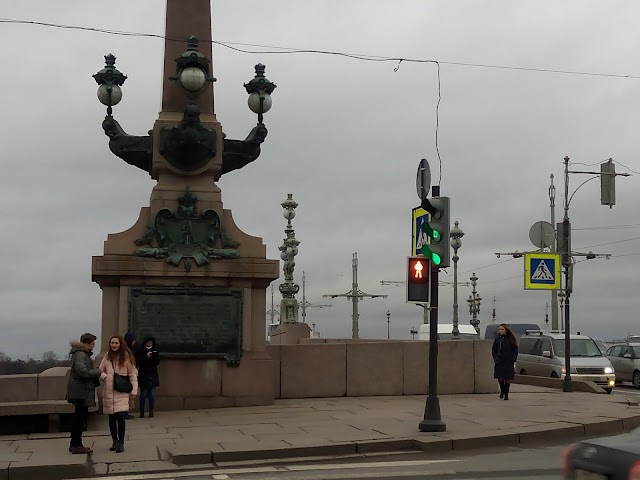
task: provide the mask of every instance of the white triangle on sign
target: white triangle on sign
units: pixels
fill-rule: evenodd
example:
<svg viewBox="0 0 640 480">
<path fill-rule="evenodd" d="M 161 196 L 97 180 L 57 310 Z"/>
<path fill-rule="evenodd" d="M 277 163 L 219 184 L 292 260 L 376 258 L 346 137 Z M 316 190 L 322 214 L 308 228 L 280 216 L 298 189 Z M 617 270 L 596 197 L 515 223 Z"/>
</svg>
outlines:
<svg viewBox="0 0 640 480">
<path fill-rule="evenodd" d="M 545 260 L 541 260 L 538 266 L 531 276 L 531 280 L 554 280 L 554 276 L 546 264 Z"/>
</svg>

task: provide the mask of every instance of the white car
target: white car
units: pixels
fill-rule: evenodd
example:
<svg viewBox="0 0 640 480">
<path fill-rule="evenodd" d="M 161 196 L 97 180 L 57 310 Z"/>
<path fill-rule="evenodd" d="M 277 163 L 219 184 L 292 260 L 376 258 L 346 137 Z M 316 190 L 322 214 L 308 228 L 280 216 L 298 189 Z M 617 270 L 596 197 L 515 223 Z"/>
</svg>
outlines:
<svg viewBox="0 0 640 480">
<path fill-rule="evenodd" d="M 564 333 L 547 333 L 540 331 L 528 331 L 520 338 L 519 347 L 519 352 L 516 363 L 516 373 L 523 375 L 542 376 L 562 379 L 565 375 L 565 339 Z M 611 393 L 614 387 L 617 373 L 609 359 L 604 356 L 594 341 L 588 336 L 573 333 L 570 337 L 571 377 L 575 380 L 590 381 L 602 387 L 607 393 Z"/>
<path fill-rule="evenodd" d="M 640 389 L 640 343 L 626 343 L 622 344 L 614 344 L 607 350 L 606 355 L 609 360 L 615 369 L 616 373 L 616 380 L 619 382 L 629 382 L 633 383 L 634 387 Z"/>
</svg>

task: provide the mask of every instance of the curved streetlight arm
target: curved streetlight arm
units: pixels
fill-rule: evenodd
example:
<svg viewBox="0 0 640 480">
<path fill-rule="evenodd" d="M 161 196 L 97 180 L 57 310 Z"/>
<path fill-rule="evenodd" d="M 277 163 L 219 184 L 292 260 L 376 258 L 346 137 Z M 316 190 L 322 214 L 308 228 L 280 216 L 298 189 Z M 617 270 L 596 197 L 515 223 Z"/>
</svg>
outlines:
<svg viewBox="0 0 640 480">
<path fill-rule="evenodd" d="M 570 205 L 570 203 L 573 197 L 578 190 L 584 185 L 590 181 L 600 177 L 597 175 L 586 180 L 579 185 L 574 191 L 569 198 L 567 202 L 567 210 Z"/>
</svg>

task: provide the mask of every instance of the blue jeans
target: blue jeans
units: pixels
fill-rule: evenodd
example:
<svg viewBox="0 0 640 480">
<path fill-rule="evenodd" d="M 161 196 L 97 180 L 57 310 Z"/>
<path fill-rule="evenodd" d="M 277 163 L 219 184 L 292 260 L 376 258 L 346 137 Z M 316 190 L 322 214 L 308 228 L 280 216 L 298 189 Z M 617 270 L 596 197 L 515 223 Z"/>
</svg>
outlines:
<svg viewBox="0 0 640 480">
<path fill-rule="evenodd" d="M 148 398 L 149 407 L 149 411 L 154 411 L 155 397 L 155 386 L 150 388 L 141 388 L 140 399 L 140 412 L 144 414 L 146 401 Z"/>
</svg>

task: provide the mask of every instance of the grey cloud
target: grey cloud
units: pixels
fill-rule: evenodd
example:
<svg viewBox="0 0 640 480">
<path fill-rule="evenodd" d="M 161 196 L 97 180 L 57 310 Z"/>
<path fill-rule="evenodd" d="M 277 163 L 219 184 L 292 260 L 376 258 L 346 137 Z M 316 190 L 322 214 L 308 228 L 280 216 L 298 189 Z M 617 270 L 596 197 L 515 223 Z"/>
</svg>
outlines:
<svg viewBox="0 0 640 480">
<path fill-rule="evenodd" d="M 221 179 L 224 203 L 244 232 L 263 237 L 270 258 L 278 258 L 285 224 L 280 205 L 290 192 L 300 204 L 294 226 L 301 243 L 295 274 L 299 284 L 303 269 L 307 275 L 307 299 L 314 304 L 332 303 L 333 307 L 310 309 L 307 317 L 325 337 L 351 335 L 351 306 L 345 299 L 321 299 L 321 294 L 347 292 L 351 287 L 351 253 L 358 251 L 360 288 L 369 293 L 387 293 L 389 298 L 362 301 L 360 323 L 362 336 L 386 338 L 386 310 L 391 310 L 391 336 L 410 339 L 409 329 L 422 321 L 422 309 L 404 302 L 404 287 L 382 286 L 379 280 L 403 280 L 406 257 L 410 249 L 410 210 L 418 204 L 414 188 L 416 163 L 424 156 L 430 160 L 435 180 L 439 171 L 434 141 L 437 86 L 435 65 L 403 62 L 394 74 L 395 62 L 366 62 L 312 54 L 241 54 L 216 45 L 214 51 L 216 114 L 229 138 L 243 138 L 257 120 L 247 107 L 243 83 L 249 80 L 258 61 L 267 65 L 267 76 L 277 84 L 273 108 L 265 118 L 270 133 L 260 158 L 250 166 Z M 88 330 L 99 331 L 100 289 L 90 282 L 91 255 L 100 255 L 106 235 L 130 228 L 147 202 L 154 183 L 147 175 L 112 156 L 100 126 L 105 111 L 95 98 L 96 84 L 90 76 L 103 66 L 103 54 L 114 52 L 120 69 L 129 76 L 115 115 L 129 133 L 143 134 L 152 127 L 160 107 L 163 50 L 161 40 L 2 24 L 0 50 L 6 58 L 16 58 L 17 43 L 30 57 L 9 69 L 0 92 L 3 145 L 0 206 L 3 222 L 0 294 L 2 303 L 0 349 L 13 356 L 35 354 L 51 349 L 65 354 L 68 339 Z M 493 252 L 533 249 L 527 237 L 531 223 L 549 219 L 547 191 L 550 172 L 557 179 L 556 219 L 562 219 L 562 157 L 595 166 L 572 165 L 572 169 L 598 169 L 597 163 L 610 157 L 640 172 L 637 156 L 637 80 L 476 68 L 442 64 L 439 142 L 443 170 L 442 191 L 452 199 L 453 216 L 466 233 L 460 255 L 461 282 L 476 270 L 483 302 L 480 317 L 484 325 L 491 320 L 491 299 L 496 295 L 497 320 L 542 319 L 550 294 L 524 291 L 522 259 L 499 263 Z M 638 75 L 629 60 L 638 49 L 636 2 L 567 2 L 550 7 L 531 1 L 444 2 L 402 1 L 303 2 L 281 1 L 276 9 L 265 9 L 255 0 L 213 3 L 213 36 L 219 40 L 418 58 Z M 630 256 L 578 263 L 572 306 L 577 325 L 586 333 L 607 338 L 633 331 L 635 314 L 631 300 L 637 287 L 638 240 L 594 247 L 594 251 Z M 153 0 L 90 5 L 78 0 L 59 0 L 54 8 L 44 0 L 4 5 L 2 16 L 161 34 L 164 28 L 164 8 Z M 600 206 L 597 179 L 582 187 L 571 203 L 573 227 L 638 224 L 636 176 L 617 180 L 617 204 L 612 210 Z M 574 246 L 581 247 L 638 237 L 639 229 L 575 230 Z M 452 287 L 441 287 L 441 322 L 452 318 Z M 460 320 L 468 323 L 467 287 L 460 287 Z M 586 177 L 575 175 L 571 179 L 572 192 Z M 451 281 L 452 267 L 441 275 Z"/>
</svg>

